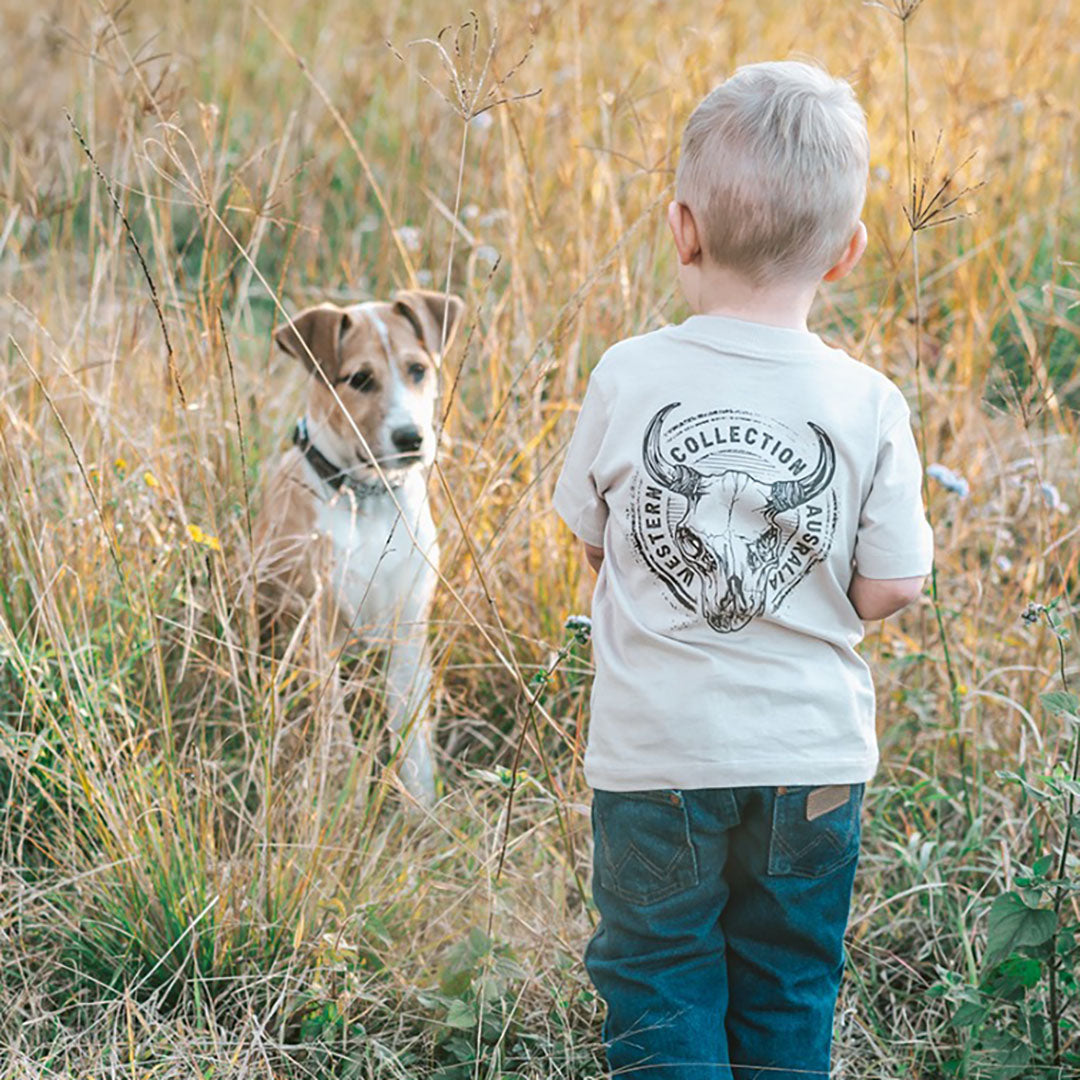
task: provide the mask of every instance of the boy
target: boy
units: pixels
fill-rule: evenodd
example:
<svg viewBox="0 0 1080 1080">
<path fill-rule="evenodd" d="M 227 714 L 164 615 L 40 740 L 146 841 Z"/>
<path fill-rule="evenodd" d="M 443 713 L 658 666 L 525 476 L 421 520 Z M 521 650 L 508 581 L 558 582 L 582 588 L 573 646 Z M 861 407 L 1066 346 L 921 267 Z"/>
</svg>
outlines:
<svg viewBox="0 0 1080 1080">
<path fill-rule="evenodd" d="M 877 767 L 873 688 L 868 667 L 855 651 L 865 620 L 883 619 L 918 598 L 932 559 L 932 536 L 921 501 L 921 469 L 904 396 L 884 375 L 826 345 L 805 326 L 817 285 L 849 274 L 867 245 L 861 214 L 869 163 L 865 118 L 848 84 L 804 63 L 783 62 L 746 66 L 704 99 L 687 122 L 668 220 L 678 256 L 680 284 L 694 313 L 684 322 L 620 342 L 607 351 L 592 374 L 554 496 L 554 507 L 579 538 L 598 577 L 593 602 L 595 677 L 585 771 L 593 789 L 594 895 L 602 920 L 586 951 L 587 970 L 608 1006 L 604 1034 L 610 1067 L 619 1077 L 664 1080 L 792 1080 L 828 1076 L 833 1014 L 844 962 L 843 940 L 858 854 L 862 792 Z"/>
</svg>

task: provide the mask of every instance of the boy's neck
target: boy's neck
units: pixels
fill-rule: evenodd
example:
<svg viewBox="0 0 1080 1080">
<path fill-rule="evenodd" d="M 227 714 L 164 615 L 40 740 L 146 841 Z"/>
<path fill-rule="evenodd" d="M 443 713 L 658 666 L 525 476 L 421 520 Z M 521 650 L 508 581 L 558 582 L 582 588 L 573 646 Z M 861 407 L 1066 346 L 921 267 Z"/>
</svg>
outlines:
<svg viewBox="0 0 1080 1080">
<path fill-rule="evenodd" d="M 741 275 L 727 268 L 713 265 L 704 266 L 699 263 L 682 269 L 694 272 L 681 274 L 684 292 L 693 313 L 703 315 L 718 315 L 790 329 L 807 330 L 807 317 L 817 290 L 816 283 L 794 282 L 778 282 L 762 287 L 756 286 Z"/>
</svg>

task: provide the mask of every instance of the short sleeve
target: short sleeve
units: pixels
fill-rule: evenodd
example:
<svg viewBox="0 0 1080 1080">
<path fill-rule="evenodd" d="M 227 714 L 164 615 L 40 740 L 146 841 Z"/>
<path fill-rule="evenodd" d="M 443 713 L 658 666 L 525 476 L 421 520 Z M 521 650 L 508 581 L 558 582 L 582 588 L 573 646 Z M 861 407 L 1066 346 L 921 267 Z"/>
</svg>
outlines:
<svg viewBox="0 0 1080 1080">
<path fill-rule="evenodd" d="M 887 579 L 924 576 L 931 572 L 933 556 L 933 533 L 926 516 L 922 498 L 922 467 L 910 422 L 910 413 L 905 402 L 902 415 L 888 427 L 880 442 L 872 485 L 861 509 L 854 553 L 856 570 L 866 578 Z"/>
<path fill-rule="evenodd" d="M 608 509 L 595 480 L 596 461 L 608 424 L 608 410 L 601 391 L 594 376 L 589 382 L 554 492 L 553 503 L 555 510 L 577 537 L 593 546 L 602 547 Z"/>
</svg>

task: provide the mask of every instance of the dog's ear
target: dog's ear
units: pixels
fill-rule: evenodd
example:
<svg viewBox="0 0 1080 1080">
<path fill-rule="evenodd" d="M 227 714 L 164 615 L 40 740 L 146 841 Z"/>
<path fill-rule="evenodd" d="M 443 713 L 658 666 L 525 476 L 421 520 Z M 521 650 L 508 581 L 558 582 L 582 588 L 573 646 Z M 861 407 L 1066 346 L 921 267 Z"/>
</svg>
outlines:
<svg viewBox="0 0 1080 1080">
<path fill-rule="evenodd" d="M 400 290 L 394 295 L 393 310 L 408 321 L 427 350 L 438 364 L 441 356 L 449 347 L 460 324 L 465 307 L 464 301 L 459 297 L 429 290 Z"/>
<path fill-rule="evenodd" d="M 316 370 L 312 358 L 317 361 L 327 379 L 333 383 L 339 371 L 341 355 L 341 340 L 351 325 L 351 319 L 346 311 L 335 305 L 328 303 L 307 309 L 293 318 L 292 322 L 278 327 L 274 332 L 274 340 L 286 353 L 300 360 L 310 372 Z"/>
</svg>

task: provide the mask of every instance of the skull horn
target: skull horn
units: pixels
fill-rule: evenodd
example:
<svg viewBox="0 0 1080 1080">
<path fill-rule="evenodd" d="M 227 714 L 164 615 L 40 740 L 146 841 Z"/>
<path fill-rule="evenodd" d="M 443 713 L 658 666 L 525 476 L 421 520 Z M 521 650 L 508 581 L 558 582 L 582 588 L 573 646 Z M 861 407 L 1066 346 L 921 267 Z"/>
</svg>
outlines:
<svg viewBox="0 0 1080 1080">
<path fill-rule="evenodd" d="M 660 485 L 675 493 L 691 499 L 696 498 L 699 494 L 702 482 L 702 475 L 691 467 L 679 464 L 673 464 L 665 459 L 660 448 L 660 438 L 663 421 L 668 413 L 679 406 L 680 402 L 673 402 L 660 409 L 651 420 L 645 434 L 643 442 L 643 458 L 646 469 L 651 477 Z"/>
<path fill-rule="evenodd" d="M 822 428 L 812 422 L 807 422 L 817 436 L 819 452 L 818 462 L 814 470 L 809 476 L 796 480 L 774 481 L 771 486 L 769 498 L 769 507 L 774 513 L 791 509 L 810 500 L 823 491 L 832 479 L 835 467 L 835 451 L 830 439 Z"/>
</svg>

